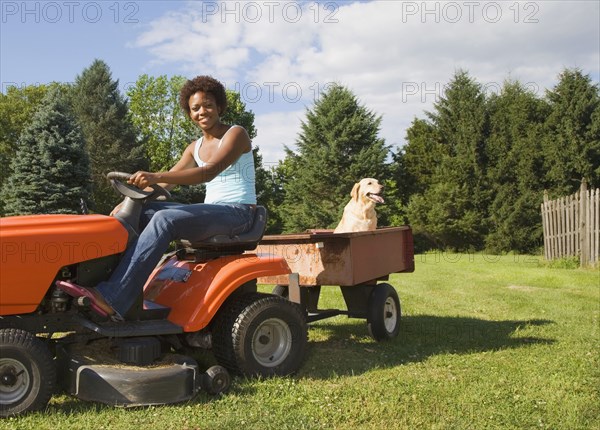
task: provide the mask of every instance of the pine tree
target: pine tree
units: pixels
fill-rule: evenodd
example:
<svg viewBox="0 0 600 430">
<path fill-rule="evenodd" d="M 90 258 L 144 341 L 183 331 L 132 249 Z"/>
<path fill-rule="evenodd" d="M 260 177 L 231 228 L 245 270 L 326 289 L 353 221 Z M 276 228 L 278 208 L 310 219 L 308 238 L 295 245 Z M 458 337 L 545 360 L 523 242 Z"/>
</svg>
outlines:
<svg viewBox="0 0 600 430">
<path fill-rule="evenodd" d="M 0 167 L 0 188 L 9 175 L 10 172 L 8 168 L 16 152 L 18 139 L 23 129 L 33 114 L 39 102 L 44 96 L 48 89 L 44 84 L 37 86 L 27 86 L 20 88 L 13 86 L 7 88 L 6 94 L 0 92 Z"/>
<path fill-rule="evenodd" d="M 329 228 L 334 227 L 341 215 L 344 206 L 350 197 L 350 192 L 354 184 L 364 177 L 373 177 L 383 182 L 388 178 L 388 170 L 385 161 L 389 150 L 382 139 L 378 137 L 381 118 L 360 104 L 351 91 L 337 83 L 324 92 L 311 110 L 307 110 L 306 121 L 301 124 L 301 132 L 296 143 L 298 153 L 286 148 L 285 173 L 290 176 L 285 178 L 285 196 L 282 208 L 283 223 L 286 231 L 301 231 L 311 228 Z"/>
<path fill-rule="evenodd" d="M 437 134 L 437 130 L 429 121 L 421 119 L 414 119 L 411 125 L 407 130 L 407 144 L 397 156 L 397 162 L 402 162 L 402 170 L 405 177 L 405 186 L 408 190 L 409 194 L 421 193 L 425 191 L 431 184 L 435 170 L 444 156 L 448 154 L 447 145 L 442 144 L 442 139 Z"/>
<path fill-rule="evenodd" d="M 70 110 L 64 94 L 59 88 L 54 88 L 40 101 L 39 108 L 33 116 L 31 123 L 23 131 L 19 139 L 17 152 L 11 165 L 12 173 L 2 191 L 2 199 L 5 203 L 6 215 L 78 213 L 80 208 L 80 200 L 88 198 L 90 190 L 90 180 L 89 161 L 81 131 Z"/>
<path fill-rule="evenodd" d="M 549 182 L 549 187 L 556 195 L 564 195 L 572 193 L 578 189 L 583 177 L 587 178 L 589 184 L 593 187 L 600 185 L 600 130 L 597 124 L 600 107 L 600 89 L 598 85 L 593 83 L 589 75 L 585 75 L 578 69 L 566 69 L 559 76 L 559 82 L 546 96 L 550 107 L 550 111 L 545 126 L 544 150 L 546 157 L 547 178 Z"/>
<path fill-rule="evenodd" d="M 415 196 L 411 199 L 408 209 L 408 217 L 417 234 L 423 234 L 437 247 L 461 250 L 472 248 L 482 248 L 486 231 L 487 207 L 489 199 L 485 175 L 486 158 L 484 145 L 487 134 L 488 121 L 485 102 L 485 96 L 480 85 L 465 72 L 460 70 L 453 78 L 447 87 L 445 95 L 434 106 L 435 110 L 427 115 L 433 130 L 425 130 L 424 140 L 435 138 L 439 139 L 438 144 L 432 143 L 437 160 L 435 168 L 427 165 L 424 169 L 431 168 L 430 181 L 423 193 Z"/>
<path fill-rule="evenodd" d="M 542 240 L 539 207 L 543 197 L 544 182 L 543 155 L 541 144 L 542 131 L 541 127 L 548 113 L 548 105 L 528 91 L 519 82 L 505 82 L 501 94 L 492 96 L 488 102 L 490 117 L 490 135 L 486 143 L 486 152 L 488 159 L 487 173 L 493 197 L 489 208 L 491 233 L 486 237 L 486 247 L 490 252 L 507 252 L 512 250 L 525 253 L 537 251 Z"/>
<path fill-rule="evenodd" d="M 54 82 L 48 85 L 32 85 L 20 87 L 13 86 L 9 86 L 5 94 L 0 93 L 0 192 L 11 173 L 10 166 L 16 154 L 18 146 L 18 139 L 24 129 L 31 121 L 32 117 L 39 105 L 41 98 L 42 100 L 50 88 L 60 88 L 63 90 L 68 90 L 68 85 Z M 4 202 L 0 200 L 0 217 L 4 214 L 3 206 Z"/>
<path fill-rule="evenodd" d="M 90 67 L 86 69 L 77 77 L 74 85 L 72 102 L 74 110 L 82 129 L 90 157 L 93 182 L 93 202 L 92 206 L 97 213 L 108 213 L 119 200 L 119 196 L 112 190 L 105 176 L 110 171 L 134 172 L 143 169 L 147 169 L 143 143 L 139 142 L 137 134 L 128 116 L 128 104 L 119 93 L 117 81 L 112 80 L 111 73 L 107 64 L 100 60 L 95 60 Z"/>
</svg>

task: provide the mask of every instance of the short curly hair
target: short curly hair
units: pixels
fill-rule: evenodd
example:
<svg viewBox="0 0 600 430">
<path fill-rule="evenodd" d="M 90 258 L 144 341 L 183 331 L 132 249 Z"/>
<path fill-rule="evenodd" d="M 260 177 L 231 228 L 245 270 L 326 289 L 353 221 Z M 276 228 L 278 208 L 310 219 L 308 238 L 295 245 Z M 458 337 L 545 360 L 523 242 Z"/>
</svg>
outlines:
<svg viewBox="0 0 600 430">
<path fill-rule="evenodd" d="M 210 94 L 214 97 L 219 110 L 219 114 L 222 115 L 225 113 L 227 106 L 226 90 L 222 83 L 210 76 L 198 76 L 188 81 L 182 86 L 179 99 L 180 105 L 189 118 L 190 114 L 189 100 L 191 96 L 200 91 Z"/>
</svg>

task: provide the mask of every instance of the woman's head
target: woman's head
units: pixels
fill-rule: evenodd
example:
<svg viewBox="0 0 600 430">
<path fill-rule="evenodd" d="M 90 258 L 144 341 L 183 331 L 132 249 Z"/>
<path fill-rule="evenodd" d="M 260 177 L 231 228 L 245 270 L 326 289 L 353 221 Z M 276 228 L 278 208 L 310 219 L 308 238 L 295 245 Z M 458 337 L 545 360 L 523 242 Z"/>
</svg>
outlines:
<svg viewBox="0 0 600 430">
<path fill-rule="evenodd" d="M 219 113 L 221 116 L 225 113 L 227 106 L 227 101 L 225 87 L 217 80 L 209 76 L 197 76 L 184 84 L 180 92 L 180 97 L 179 101 L 182 108 L 186 113 L 189 118 L 190 112 L 189 100 L 191 96 L 200 91 L 213 96 L 217 105 Z"/>
</svg>

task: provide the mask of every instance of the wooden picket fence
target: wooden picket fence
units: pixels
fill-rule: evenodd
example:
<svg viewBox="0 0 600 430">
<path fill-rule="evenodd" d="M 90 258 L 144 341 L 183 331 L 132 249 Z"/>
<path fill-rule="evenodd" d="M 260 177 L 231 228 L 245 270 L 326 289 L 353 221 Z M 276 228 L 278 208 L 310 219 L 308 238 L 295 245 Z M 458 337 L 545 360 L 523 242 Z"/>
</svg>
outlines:
<svg viewBox="0 0 600 430">
<path fill-rule="evenodd" d="M 544 241 L 545 259 L 550 260 L 579 256 L 581 267 L 598 265 L 600 250 L 600 189 L 588 190 L 586 181 L 584 179 L 578 192 L 571 195 L 554 200 L 549 200 L 546 191 L 544 195 L 544 201 L 541 206 Z"/>
</svg>

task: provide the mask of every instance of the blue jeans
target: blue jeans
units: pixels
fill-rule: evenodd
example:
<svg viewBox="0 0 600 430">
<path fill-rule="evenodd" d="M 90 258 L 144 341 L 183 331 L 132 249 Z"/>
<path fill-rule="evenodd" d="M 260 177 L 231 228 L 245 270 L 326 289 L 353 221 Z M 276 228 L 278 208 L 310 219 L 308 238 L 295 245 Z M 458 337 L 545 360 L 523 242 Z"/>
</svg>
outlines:
<svg viewBox="0 0 600 430">
<path fill-rule="evenodd" d="M 251 228 L 254 214 L 251 205 L 239 204 L 194 204 L 188 205 L 170 202 L 151 202 L 145 206 L 140 222 L 142 230 L 140 236 L 129 245 L 120 262 L 108 281 L 98 284 L 96 289 L 118 314 L 122 316 L 126 314 L 136 301 L 149 277 L 172 241 L 182 239 L 193 241 L 200 241 L 215 235 L 236 235 L 247 231 Z"/>
</svg>

